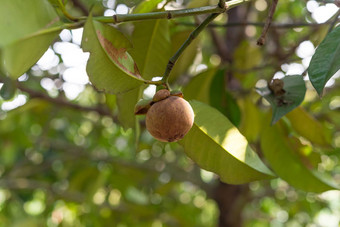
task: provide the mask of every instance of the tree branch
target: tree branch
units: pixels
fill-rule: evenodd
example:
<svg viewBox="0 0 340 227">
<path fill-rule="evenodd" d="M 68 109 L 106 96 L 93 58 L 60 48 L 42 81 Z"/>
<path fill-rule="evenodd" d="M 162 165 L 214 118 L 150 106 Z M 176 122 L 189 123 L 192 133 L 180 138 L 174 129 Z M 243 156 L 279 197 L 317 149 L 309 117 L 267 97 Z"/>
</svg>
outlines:
<svg viewBox="0 0 340 227">
<path fill-rule="evenodd" d="M 176 10 L 168 10 L 160 12 L 155 12 L 136 14 L 117 14 L 110 17 L 103 16 L 93 18 L 97 21 L 105 23 L 114 23 L 114 24 L 131 21 L 135 21 L 153 19 L 171 19 L 181 17 L 200 15 L 205 14 L 222 13 L 226 11 L 226 9 L 230 9 L 242 4 L 252 0 L 234 0 L 226 2 L 221 8 L 219 5 L 215 6 L 207 6 L 195 8 Z M 86 20 L 88 17 L 81 17 L 77 20 Z"/>
<path fill-rule="evenodd" d="M 284 23 L 280 24 L 276 23 L 271 23 L 270 27 L 272 28 L 281 29 L 286 29 L 302 27 L 320 27 L 320 26 L 332 24 L 332 22 L 326 21 L 328 22 L 320 23 L 307 23 L 303 22 L 293 23 Z M 215 28 L 213 27 L 220 28 L 232 27 L 245 26 L 249 26 L 262 27 L 266 24 L 265 23 L 259 22 L 237 22 L 235 23 L 231 22 L 227 22 L 229 23 L 221 24 L 211 23 L 207 26 L 213 28 Z M 195 23 L 185 22 L 176 23 L 176 24 L 186 26 L 195 26 Z M 340 19 L 336 20 L 339 21 L 339 20 Z"/>
<path fill-rule="evenodd" d="M 273 0 L 272 4 L 270 8 L 268 16 L 266 20 L 265 25 L 263 29 L 262 33 L 260 37 L 257 41 L 257 45 L 261 45 L 260 46 L 264 45 L 266 37 L 266 35 L 271 24 L 274 13 L 275 12 L 278 1 L 279 0 Z"/>
<path fill-rule="evenodd" d="M 109 109 L 100 107 L 88 107 L 79 105 L 60 98 L 53 98 L 44 93 L 39 92 L 31 89 L 24 86 L 20 83 L 17 83 L 17 88 L 23 92 L 27 93 L 32 98 L 37 98 L 45 100 L 51 103 L 53 103 L 57 105 L 66 107 L 81 111 L 88 112 L 92 112 L 90 111 L 96 112 L 101 115 L 110 117 L 116 122 L 118 122 L 117 117 L 113 115 Z"/>
</svg>

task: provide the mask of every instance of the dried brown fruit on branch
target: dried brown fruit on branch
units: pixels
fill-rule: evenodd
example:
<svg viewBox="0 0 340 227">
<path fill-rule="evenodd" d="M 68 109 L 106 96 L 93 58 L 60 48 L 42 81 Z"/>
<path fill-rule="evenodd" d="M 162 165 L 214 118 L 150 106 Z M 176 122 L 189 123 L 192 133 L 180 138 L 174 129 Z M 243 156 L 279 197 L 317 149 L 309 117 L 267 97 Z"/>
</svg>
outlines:
<svg viewBox="0 0 340 227">
<path fill-rule="evenodd" d="M 169 93 L 163 90 L 159 90 L 155 95 L 155 97 L 163 96 L 160 100 L 155 102 L 148 110 L 146 116 L 146 127 L 150 134 L 158 140 L 165 142 L 174 142 L 179 140 L 183 138 L 186 133 L 190 130 L 193 124 L 194 118 L 194 113 L 189 103 L 181 97 L 177 96 L 173 96 Z M 165 93 L 169 95 L 167 97 L 163 97 Z M 158 98 L 154 99 L 158 100 Z"/>
</svg>

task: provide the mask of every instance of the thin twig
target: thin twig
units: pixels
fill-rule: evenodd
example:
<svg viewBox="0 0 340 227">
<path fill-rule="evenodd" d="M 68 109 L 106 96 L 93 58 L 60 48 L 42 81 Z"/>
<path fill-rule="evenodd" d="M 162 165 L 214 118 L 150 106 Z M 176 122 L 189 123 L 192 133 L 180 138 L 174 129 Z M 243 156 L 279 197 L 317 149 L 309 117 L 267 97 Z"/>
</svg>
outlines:
<svg viewBox="0 0 340 227">
<path fill-rule="evenodd" d="M 223 7 L 218 6 L 207 6 L 195 8 L 176 10 L 168 10 L 159 12 L 155 12 L 135 14 L 116 14 L 111 17 L 103 16 L 98 17 L 94 17 L 95 20 L 104 23 L 114 23 L 114 24 L 131 21 L 135 21 L 153 19 L 171 19 L 181 17 L 200 15 L 207 14 L 217 13 L 221 13 L 225 12 L 225 8 L 230 9 L 250 1 L 252 0 L 232 0 L 225 3 Z M 82 20 L 86 20 L 88 17 L 80 17 L 76 19 Z"/>
<path fill-rule="evenodd" d="M 166 67 L 166 69 L 162 79 L 162 81 L 166 83 L 167 85 L 168 79 L 168 78 L 173 67 L 180 56 L 184 51 L 192 42 L 203 30 L 205 27 L 219 15 L 219 13 L 215 13 L 210 15 L 193 31 L 182 45 L 177 51 L 170 59 Z"/>
<path fill-rule="evenodd" d="M 194 8 L 190 9 L 176 10 L 170 10 L 159 12 L 144 13 L 138 14 L 117 14 L 113 16 L 113 23 L 118 23 L 130 21 L 134 21 L 150 19 L 169 19 L 186 16 L 191 16 L 205 14 L 216 13 L 220 13 L 224 12 L 223 8 L 222 8 L 218 6 L 206 6 L 204 7 Z"/>
<path fill-rule="evenodd" d="M 279 0 L 273 0 L 272 4 L 270 8 L 268 16 L 266 20 L 265 25 L 263 29 L 262 33 L 260 37 L 257 41 L 257 45 L 261 45 L 260 46 L 264 45 L 266 37 L 266 35 L 271 24 L 274 13 L 275 12 L 278 1 Z"/>
<path fill-rule="evenodd" d="M 333 22 L 316 23 L 312 23 L 298 22 L 296 23 L 281 23 L 283 24 L 275 23 L 271 23 L 270 27 L 272 28 L 283 29 L 288 29 L 302 27 L 318 27 L 331 24 Z M 233 23 L 234 22 L 229 22 L 224 24 L 220 24 L 212 23 L 208 25 L 208 27 L 217 28 L 232 27 L 245 26 L 249 26 L 262 27 L 266 24 L 265 23 L 259 22 L 239 22 Z M 185 26 L 196 26 L 196 24 L 195 23 L 185 22 L 178 22 L 175 24 Z M 339 20 L 340 19 L 336 20 L 339 21 Z"/>
<path fill-rule="evenodd" d="M 329 33 L 332 31 L 335 25 L 339 19 L 340 14 L 340 10 L 338 10 L 334 17 L 334 18 L 331 22 L 328 32 Z"/>
</svg>

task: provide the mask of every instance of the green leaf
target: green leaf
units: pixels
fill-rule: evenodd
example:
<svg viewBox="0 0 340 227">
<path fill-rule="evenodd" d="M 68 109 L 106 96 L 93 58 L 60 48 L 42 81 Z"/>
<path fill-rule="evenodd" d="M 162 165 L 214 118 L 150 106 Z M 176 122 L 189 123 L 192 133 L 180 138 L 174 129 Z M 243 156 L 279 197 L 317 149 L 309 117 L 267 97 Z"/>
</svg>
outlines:
<svg viewBox="0 0 340 227">
<path fill-rule="evenodd" d="M 117 94 L 117 98 L 118 114 L 118 119 L 124 128 L 124 129 L 133 128 L 134 128 L 136 123 L 135 110 L 135 106 L 137 102 L 142 96 L 143 87 L 139 88 L 137 88 L 122 94 Z"/>
<path fill-rule="evenodd" d="M 211 82 L 213 78 L 217 71 L 218 70 L 214 68 L 203 72 L 194 77 L 184 89 L 183 91 L 185 99 L 189 100 L 193 99 L 209 104 L 210 98 L 210 88 Z"/>
<path fill-rule="evenodd" d="M 264 123 L 263 120 L 264 116 L 263 115 L 259 110 L 259 109 L 254 103 L 249 96 L 248 98 L 239 100 L 239 104 L 241 108 L 242 112 L 241 124 L 239 129 L 242 134 L 246 137 L 249 142 L 256 142 L 258 139 Z"/>
<path fill-rule="evenodd" d="M 273 109 L 272 124 L 276 123 L 279 119 L 289 112 L 295 108 L 300 105 L 304 98 L 306 92 L 306 88 L 305 83 L 302 76 L 298 75 L 293 75 L 291 76 L 287 76 L 282 79 L 284 83 L 283 89 L 286 92 L 282 95 L 275 95 L 268 87 L 262 88 L 256 88 L 257 92 L 262 96 L 269 102 Z"/>
<path fill-rule="evenodd" d="M 61 1 L 57 0 L 47 0 L 54 6 L 59 7 L 63 7 L 67 4 L 68 0 L 59 0 Z"/>
<path fill-rule="evenodd" d="M 195 121 L 193 127 L 189 132 L 179 143 L 183 145 L 186 154 L 198 164 L 202 168 L 218 174 L 223 182 L 234 184 L 239 184 L 262 179 L 269 179 L 273 177 L 272 172 L 265 166 L 256 153 L 252 150 L 247 141 L 244 137 L 238 130 L 225 116 L 215 109 L 197 101 L 192 101 L 190 102 L 195 114 Z"/>
<path fill-rule="evenodd" d="M 339 27 L 334 28 L 332 32 L 328 34 L 318 47 L 315 53 L 312 58 L 309 66 L 308 71 L 309 78 L 312 84 L 320 96 L 322 95 L 324 87 L 327 82 L 340 68 L 340 57 L 339 59 L 340 53 L 340 25 Z"/>
<path fill-rule="evenodd" d="M 268 126 L 263 132 L 261 136 L 261 143 L 262 151 L 266 159 L 269 163 L 277 175 L 294 187 L 307 191 L 319 193 L 328 190 L 336 189 L 339 188 L 331 182 L 326 181 L 326 179 L 318 177 L 318 173 L 309 170 L 302 162 L 299 156 L 297 151 L 295 151 L 294 141 L 281 133 L 278 124 L 274 126 Z"/>
<path fill-rule="evenodd" d="M 122 93 L 133 89 L 143 84 L 143 80 L 140 76 L 136 65 L 131 57 L 127 52 L 127 49 L 131 47 L 131 44 L 127 38 L 119 31 L 113 27 L 93 20 L 92 16 L 89 16 L 84 29 L 82 44 L 84 51 L 90 52 L 90 57 L 87 64 L 87 70 L 90 80 L 97 89 L 103 91 L 111 93 Z"/>
<path fill-rule="evenodd" d="M 169 81 L 171 82 L 175 81 L 178 77 L 185 73 L 189 70 L 189 68 L 193 63 L 198 51 L 198 47 L 200 42 L 200 38 L 198 37 L 194 40 L 193 40 L 191 44 L 186 48 L 177 61 L 172 70 L 169 77 Z M 189 36 L 192 31 L 193 30 L 186 30 L 184 31 L 180 31 L 176 33 L 171 36 L 172 50 L 172 54 L 176 54 L 175 53 Z"/>
<path fill-rule="evenodd" d="M 156 76 L 162 76 L 165 70 L 167 64 L 170 57 L 171 51 L 171 47 L 169 35 L 168 20 L 148 20 L 134 23 L 135 29 L 132 36 L 133 44 L 133 48 L 130 52 L 136 62 L 142 76 L 146 79 L 150 79 Z"/>
<path fill-rule="evenodd" d="M 244 41 L 240 43 L 234 54 L 234 63 L 236 68 L 239 69 L 245 70 L 249 70 L 257 66 L 261 63 L 262 59 L 262 52 L 254 42 Z"/>
<path fill-rule="evenodd" d="M 148 0 L 150 1 L 144 1 L 139 4 L 134 8 L 133 12 L 134 14 L 141 13 L 146 13 L 151 12 L 156 9 L 157 9 L 157 5 L 163 1 L 164 0 L 150 0 L 152 1 Z"/>
<path fill-rule="evenodd" d="M 129 7 L 132 7 L 139 4 L 139 3 L 143 1 L 144 0 L 117 0 L 117 1 L 116 5 L 121 4 L 123 4 Z"/>
<path fill-rule="evenodd" d="M 223 69 L 217 72 L 212 81 L 210 87 L 210 105 L 215 108 L 219 110 L 222 113 L 237 127 L 240 123 L 241 117 L 241 113 L 240 109 L 233 96 L 226 90 L 225 86 L 225 82 L 224 78 L 225 74 L 225 70 Z"/>
<path fill-rule="evenodd" d="M 34 64 L 38 61 L 61 30 L 62 30 L 61 23 L 54 9 L 47 0 L 33 0 L 29 1 L 13 0 L 2 0 L 0 10 L 0 30 L 3 31 L 0 40 L 0 67 L 5 75 L 16 79 L 24 73 Z"/>
<path fill-rule="evenodd" d="M 323 146 L 328 146 L 331 144 L 332 140 L 330 132 L 316 119 L 302 108 L 300 107 L 299 107 L 287 114 L 287 117 L 291 123 L 291 124 L 293 128 L 297 133 L 310 141 L 314 144 L 317 144 Z"/>
</svg>

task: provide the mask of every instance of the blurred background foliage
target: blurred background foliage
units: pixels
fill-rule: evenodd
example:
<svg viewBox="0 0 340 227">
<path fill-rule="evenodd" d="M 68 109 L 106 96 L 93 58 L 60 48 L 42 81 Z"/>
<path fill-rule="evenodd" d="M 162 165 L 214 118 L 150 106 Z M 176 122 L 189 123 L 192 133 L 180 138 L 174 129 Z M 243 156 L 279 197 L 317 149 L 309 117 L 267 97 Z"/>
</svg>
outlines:
<svg viewBox="0 0 340 227">
<path fill-rule="evenodd" d="M 123 120 L 130 112 L 121 113 L 126 99 L 96 91 L 89 82 L 85 69 L 88 54 L 83 52 L 80 46 L 82 33 L 81 29 L 63 30 L 41 59 L 16 82 L 1 84 L 3 94 L 0 100 L 0 226 L 153 226 L 218 226 L 220 216 L 234 219 L 232 226 L 338 226 L 340 214 L 340 191 L 331 191 L 320 194 L 310 193 L 295 189 L 280 179 L 257 182 L 231 188 L 237 191 L 236 195 L 222 189 L 230 186 L 220 183 L 217 176 L 201 169 L 184 154 L 181 146 L 175 143 L 163 143 L 156 141 L 146 132 L 143 118 L 137 118 L 136 130 L 126 129 L 136 122 Z M 307 67 L 316 47 L 326 35 L 330 25 L 335 23 L 339 15 L 337 7 L 329 1 L 279 1 L 265 47 L 256 46 L 271 1 L 256 0 L 218 17 L 213 23 L 184 53 L 176 65 L 170 78 L 173 88 L 182 88 L 187 99 L 195 98 L 216 107 L 232 121 L 255 147 L 259 146 L 259 131 L 270 122 L 270 106 L 254 91 L 254 87 L 263 85 L 274 76 L 281 79 L 285 74 L 303 74 Z M 281 122 L 289 134 L 297 135 L 301 146 L 301 157 L 306 163 L 322 172 L 332 173 L 338 183 L 340 178 L 339 171 L 340 124 L 339 119 L 340 94 L 336 80 L 337 75 L 328 83 L 326 93 L 321 101 L 307 81 L 307 93 L 302 106 L 311 116 L 311 124 L 319 130 L 317 135 L 308 133 L 309 129 L 294 128 L 299 122 L 295 115 L 285 117 Z M 116 13 L 145 12 L 161 9 L 176 9 L 198 7 L 217 3 L 209 0 L 146 1 L 140 0 L 123 1 L 119 0 L 69 0 L 65 6 L 71 15 L 80 16 L 87 15 L 91 6 L 95 15 L 112 15 Z M 202 16 L 181 18 L 168 21 L 170 50 L 174 53 L 202 18 Z M 117 27 L 131 40 L 135 24 L 124 23 Z M 144 92 L 143 97 L 150 97 L 155 91 L 155 86 L 149 86 Z M 222 205 L 235 195 L 227 214 Z M 223 75 L 227 75 L 227 86 L 223 87 Z M 320 146 L 312 146 L 315 140 Z M 128 106 L 133 109 L 134 101 Z"/>
</svg>

